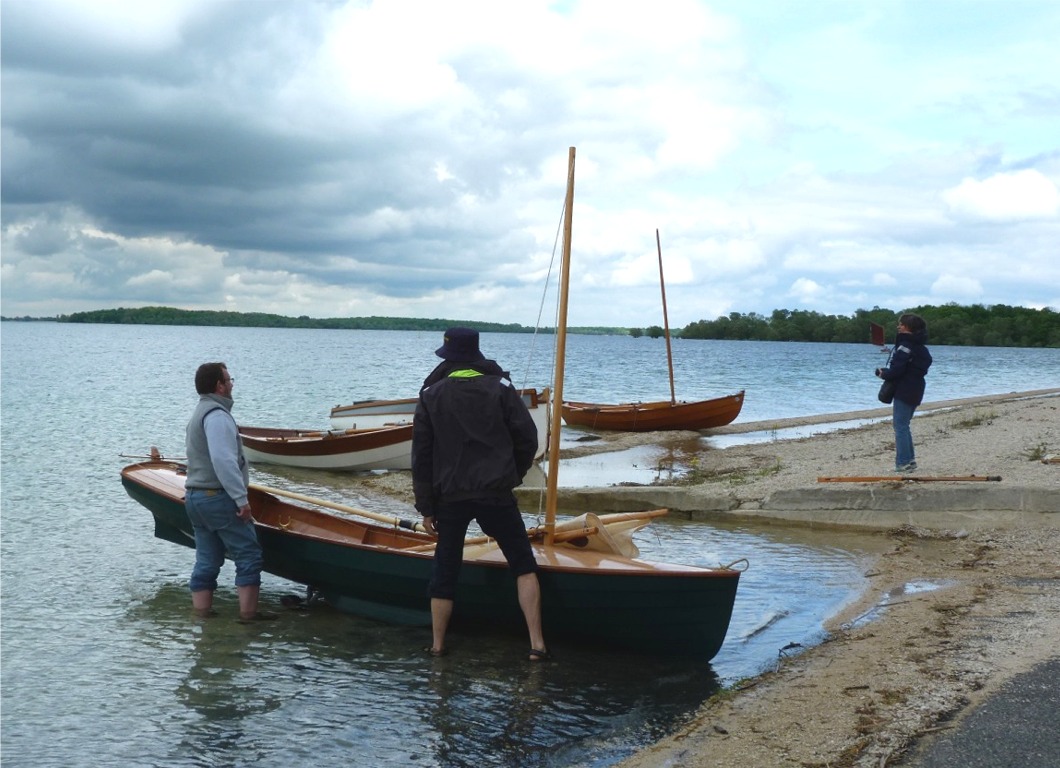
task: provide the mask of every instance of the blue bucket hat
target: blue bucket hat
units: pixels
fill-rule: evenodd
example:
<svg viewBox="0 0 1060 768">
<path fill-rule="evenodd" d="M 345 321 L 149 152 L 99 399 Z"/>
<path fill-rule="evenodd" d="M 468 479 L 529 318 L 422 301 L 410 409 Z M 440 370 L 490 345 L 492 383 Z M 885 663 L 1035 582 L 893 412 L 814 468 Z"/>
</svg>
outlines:
<svg viewBox="0 0 1060 768">
<path fill-rule="evenodd" d="M 448 361 L 457 362 L 472 362 L 484 360 L 484 356 L 479 349 L 479 332 L 473 329 L 462 327 L 449 328 L 445 333 L 443 345 L 436 350 L 435 354 Z"/>
</svg>

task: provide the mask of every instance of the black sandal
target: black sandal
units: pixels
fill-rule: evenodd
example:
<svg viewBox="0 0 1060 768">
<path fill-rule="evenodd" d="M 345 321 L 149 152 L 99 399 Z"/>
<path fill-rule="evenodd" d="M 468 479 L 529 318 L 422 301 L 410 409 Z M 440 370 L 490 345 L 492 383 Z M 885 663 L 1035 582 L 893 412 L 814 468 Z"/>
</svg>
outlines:
<svg viewBox="0 0 1060 768">
<path fill-rule="evenodd" d="M 435 658 L 439 658 L 448 655 L 448 649 L 435 650 L 432 646 L 427 646 L 423 648 L 423 652 L 430 656 Z"/>
<path fill-rule="evenodd" d="M 547 662 L 553 661 L 555 660 L 552 654 L 547 650 L 543 650 L 531 648 L 529 651 L 529 659 L 532 663 Z"/>
</svg>

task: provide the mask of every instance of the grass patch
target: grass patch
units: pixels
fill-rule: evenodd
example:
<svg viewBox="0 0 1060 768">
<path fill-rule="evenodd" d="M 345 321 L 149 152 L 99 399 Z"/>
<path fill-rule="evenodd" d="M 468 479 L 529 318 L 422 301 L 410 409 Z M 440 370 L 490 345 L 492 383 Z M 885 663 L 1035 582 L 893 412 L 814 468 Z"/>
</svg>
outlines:
<svg viewBox="0 0 1060 768">
<path fill-rule="evenodd" d="M 996 417 L 996 412 L 992 411 L 983 411 L 976 409 L 972 414 L 960 420 L 956 421 L 953 425 L 954 428 L 968 429 L 978 427 L 987 424 L 991 424 Z"/>
<path fill-rule="evenodd" d="M 1042 461 L 1048 454 L 1048 450 L 1046 444 L 1043 442 L 1025 451 L 1024 454 L 1029 461 Z"/>
<path fill-rule="evenodd" d="M 694 485 L 710 483 L 724 483 L 731 486 L 738 486 L 750 483 L 757 479 L 771 476 L 777 474 L 781 468 L 780 461 L 776 461 L 766 467 L 756 468 L 704 469 L 694 466 L 684 475 L 676 481 L 676 485 Z"/>
<path fill-rule="evenodd" d="M 888 706 L 893 706 L 897 704 L 904 703 L 908 697 L 906 691 L 891 689 L 881 689 L 879 693 L 882 702 Z"/>
</svg>

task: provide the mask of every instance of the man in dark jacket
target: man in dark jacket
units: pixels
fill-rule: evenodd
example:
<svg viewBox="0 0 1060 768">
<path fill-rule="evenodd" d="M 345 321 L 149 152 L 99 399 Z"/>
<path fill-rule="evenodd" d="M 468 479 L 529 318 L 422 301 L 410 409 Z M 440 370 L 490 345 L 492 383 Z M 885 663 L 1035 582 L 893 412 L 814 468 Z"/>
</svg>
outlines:
<svg viewBox="0 0 1060 768">
<path fill-rule="evenodd" d="M 472 329 L 456 327 L 446 331 L 443 345 L 435 353 L 444 360 L 424 381 L 414 417 L 412 468 L 415 503 L 427 531 L 438 536 L 429 588 L 431 605 L 433 641 L 427 652 L 438 657 L 446 652 L 445 637 L 454 607 L 455 590 L 462 564 L 464 540 L 471 520 L 476 520 L 484 533 L 496 540 L 516 578 L 518 599 L 529 630 L 532 662 L 551 658 L 543 639 L 537 565 L 513 491 L 532 465 L 537 446 L 537 429 L 526 405 L 512 385 L 508 374 L 479 351 L 479 333 Z"/>
<path fill-rule="evenodd" d="M 898 332 L 893 351 L 886 367 L 876 369 L 876 375 L 882 379 L 896 381 L 896 389 L 893 400 L 893 425 L 895 437 L 896 471 L 904 473 L 915 471 L 917 467 L 910 425 L 915 410 L 922 402 L 926 386 L 925 377 L 932 362 L 932 358 L 926 345 L 927 333 L 925 321 L 917 315 L 908 313 L 899 317 Z"/>
</svg>

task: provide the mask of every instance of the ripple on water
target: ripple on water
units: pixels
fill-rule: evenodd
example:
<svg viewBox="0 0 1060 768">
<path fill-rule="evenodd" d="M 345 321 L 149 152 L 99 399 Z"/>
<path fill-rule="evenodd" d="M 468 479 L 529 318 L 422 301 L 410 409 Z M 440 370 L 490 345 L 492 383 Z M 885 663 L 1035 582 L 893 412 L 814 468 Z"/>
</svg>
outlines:
<svg viewBox="0 0 1060 768">
<path fill-rule="evenodd" d="M 879 602 L 867 611 L 844 624 L 844 628 L 852 629 L 862 627 L 880 618 L 887 609 L 901 598 L 905 596 L 935 591 L 952 586 L 954 582 L 948 581 L 935 582 L 923 580 L 914 580 L 899 586 L 889 591 L 881 598 Z"/>
</svg>

